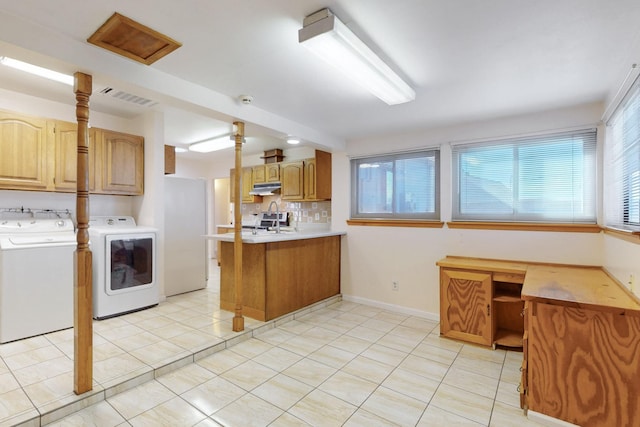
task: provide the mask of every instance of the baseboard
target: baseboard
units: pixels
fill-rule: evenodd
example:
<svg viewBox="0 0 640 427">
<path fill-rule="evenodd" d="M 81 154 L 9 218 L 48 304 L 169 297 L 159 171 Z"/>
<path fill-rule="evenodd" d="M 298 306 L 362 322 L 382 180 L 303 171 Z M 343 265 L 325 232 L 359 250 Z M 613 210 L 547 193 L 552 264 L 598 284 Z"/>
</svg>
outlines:
<svg viewBox="0 0 640 427">
<path fill-rule="evenodd" d="M 391 304 L 369 299 L 350 295 L 342 294 L 342 300 L 384 309 L 390 311 L 409 315 L 418 317 L 437 322 L 439 322 L 439 315 L 432 313 L 420 310 L 409 308 L 402 306 Z"/>
<path fill-rule="evenodd" d="M 527 418 L 543 426 L 552 427 L 579 427 L 578 425 L 574 424 L 555 418 L 551 417 L 547 415 L 530 410 L 527 410 Z"/>
</svg>

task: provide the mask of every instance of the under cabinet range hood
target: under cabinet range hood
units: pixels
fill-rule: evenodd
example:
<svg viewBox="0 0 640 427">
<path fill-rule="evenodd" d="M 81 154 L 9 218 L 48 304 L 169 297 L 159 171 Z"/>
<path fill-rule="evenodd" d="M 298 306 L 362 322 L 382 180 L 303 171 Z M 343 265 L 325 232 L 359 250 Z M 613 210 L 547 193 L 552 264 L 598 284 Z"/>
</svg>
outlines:
<svg viewBox="0 0 640 427">
<path fill-rule="evenodd" d="M 271 182 L 267 183 L 258 183 L 254 184 L 252 191 L 248 194 L 254 195 L 265 196 L 272 195 L 275 193 L 280 191 L 281 187 L 281 182 Z"/>
</svg>

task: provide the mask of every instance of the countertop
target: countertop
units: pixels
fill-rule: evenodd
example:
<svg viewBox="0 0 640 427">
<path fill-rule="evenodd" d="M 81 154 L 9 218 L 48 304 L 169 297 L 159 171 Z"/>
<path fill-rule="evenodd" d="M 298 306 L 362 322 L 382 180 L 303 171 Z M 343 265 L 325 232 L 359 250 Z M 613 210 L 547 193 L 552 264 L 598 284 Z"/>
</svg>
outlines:
<svg viewBox="0 0 640 427">
<path fill-rule="evenodd" d="M 308 239 L 312 239 L 324 237 L 346 235 L 346 232 L 342 231 L 320 230 L 305 230 L 297 232 L 293 231 L 283 231 L 280 233 L 261 231 L 254 235 L 251 230 L 242 230 L 242 240 L 244 243 L 255 244 Z M 230 233 L 214 234 L 203 236 L 207 239 L 212 239 L 227 242 L 233 242 L 234 240 L 235 233 L 231 232 Z"/>
<path fill-rule="evenodd" d="M 532 265 L 527 268 L 524 284 L 522 290 L 522 299 L 550 303 L 558 303 L 562 305 L 584 308 L 590 308 L 602 311 L 612 311 L 620 314 L 624 313 L 640 315 L 640 305 L 635 297 L 625 290 L 621 285 L 617 283 L 600 267 L 546 266 L 540 265 Z"/>
</svg>

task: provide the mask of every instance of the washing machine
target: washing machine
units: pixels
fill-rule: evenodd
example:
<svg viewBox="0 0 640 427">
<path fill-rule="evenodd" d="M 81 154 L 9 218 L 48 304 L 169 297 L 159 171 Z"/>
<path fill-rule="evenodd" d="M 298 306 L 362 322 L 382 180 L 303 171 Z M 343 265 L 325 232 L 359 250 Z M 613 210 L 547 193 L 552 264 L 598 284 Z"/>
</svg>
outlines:
<svg viewBox="0 0 640 427">
<path fill-rule="evenodd" d="M 73 319 L 74 253 L 77 245 L 74 224 L 70 218 L 45 219 L 27 217 L 16 219 L 0 219 L 0 344 L 16 340 L 72 327 Z"/>
<path fill-rule="evenodd" d="M 137 226 L 132 216 L 93 216 L 89 222 L 89 234 L 93 263 L 93 318 L 99 320 L 152 307 L 159 303 L 159 288 L 156 272 L 156 243 L 157 229 L 151 227 Z"/>
</svg>

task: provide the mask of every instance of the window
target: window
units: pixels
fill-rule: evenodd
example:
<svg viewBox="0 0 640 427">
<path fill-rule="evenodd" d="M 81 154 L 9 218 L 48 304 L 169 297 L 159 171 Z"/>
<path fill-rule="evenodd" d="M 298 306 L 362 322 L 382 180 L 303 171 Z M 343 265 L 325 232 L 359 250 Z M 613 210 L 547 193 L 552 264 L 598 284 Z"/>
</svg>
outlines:
<svg viewBox="0 0 640 427">
<path fill-rule="evenodd" d="M 596 223 L 595 201 L 596 197 L 595 157 L 596 153 L 596 130 L 585 130 L 532 137 L 470 144 L 453 145 L 452 149 L 453 163 L 453 220 L 466 221 L 472 220 L 482 221 L 570 223 Z"/>
<path fill-rule="evenodd" d="M 640 231 L 640 82 L 636 81 L 624 99 L 607 124 L 604 186 L 605 194 L 605 222 L 607 226 L 634 231 Z"/>
<path fill-rule="evenodd" d="M 439 219 L 439 151 L 434 150 L 396 154 L 354 159 L 351 160 L 352 176 L 352 197 L 351 214 L 352 218 L 410 219 Z"/>
</svg>

